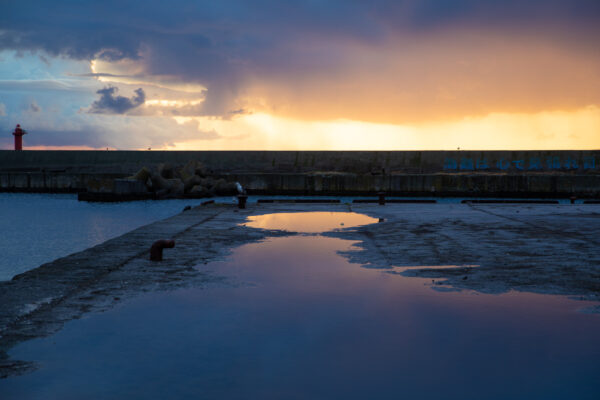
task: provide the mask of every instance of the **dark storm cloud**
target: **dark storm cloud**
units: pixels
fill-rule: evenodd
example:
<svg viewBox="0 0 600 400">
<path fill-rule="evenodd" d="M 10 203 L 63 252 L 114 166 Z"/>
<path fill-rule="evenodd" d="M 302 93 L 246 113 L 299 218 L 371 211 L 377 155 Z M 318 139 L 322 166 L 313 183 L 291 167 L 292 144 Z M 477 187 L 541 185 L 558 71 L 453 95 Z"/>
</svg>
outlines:
<svg viewBox="0 0 600 400">
<path fill-rule="evenodd" d="M 600 14 L 600 3 L 596 0 L 490 0 L 375 0 L 367 2 L 354 0 L 304 1 L 258 0 L 250 2 L 243 0 L 206 1 L 174 0 L 167 4 L 158 0 L 121 2 L 108 0 L 101 3 L 66 0 L 47 1 L 43 0 L 31 1 L 4 1 L 0 15 L 0 48 L 21 49 L 43 49 L 52 54 L 63 54 L 77 58 L 100 57 L 109 60 L 137 57 L 140 44 L 153 45 L 156 39 L 177 46 L 176 38 L 197 50 L 190 54 L 181 55 L 191 58 L 204 55 L 219 55 L 221 50 L 237 50 L 235 55 L 248 54 L 254 49 L 273 46 L 298 35 L 317 36 L 333 36 L 368 39 L 378 38 L 383 32 L 382 27 L 408 30 L 431 29 L 453 23 L 470 24 L 489 23 L 509 26 L 518 25 L 553 28 L 562 25 L 575 29 L 586 29 L 597 25 Z M 220 54 L 230 61 L 230 55 Z"/>
<path fill-rule="evenodd" d="M 109 61 L 128 59 L 141 60 L 146 74 L 175 76 L 183 81 L 202 84 L 208 88 L 203 115 L 225 115 L 240 107 L 232 102 L 241 95 L 246 84 L 256 76 L 287 75 L 333 68 L 347 61 L 332 48 L 306 57 L 302 50 L 317 46 L 325 40 L 341 43 L 377 44 L 392 35 L 407 38 L 447 29 L 494 29 L 498 31 L 529 33 L 541 37 L 548 36 L 551 43 L 562 41 L 592 46 L 600 34 L 600 0 L 490 0 L 375 0 L 371 1 L 345 0 L 307 1 L 256 0 L 192 1 L 174 0 L 167 3 L 158 0 L 85 2 L 75 0 L 37 1 L 5 1 L 0 7 L 0 49 L 37 50 L 78 59 L 98 58 Z M 135 107 L 135 102 L 106 91 L 95 109 L 121 113 Z"/>
<path fill-rule="evenodd" d="M 141 105 L 145 102 L 145 94 L 142 88 L 136 89 L 135 91 L 136 95 L 130 98 L 122 96 L 116 95 L 118 88 L 110 86 L 97 91 L 101 98 L 93 102 L 89 111 L 90 113 L 109 114 L 123 114 Z"/>
<path fill-rule="evenodd" d="M 42 49 L 52 54 L 62 54 L 76 58 L 87 59 L 98 57 L 108 60 L 137 57 L 142 44 L 158 49 L 170 56 L 163 59 L 165 66 L 179 65 L 180 73 L 194 77 L 197 67 L 199 77 L 231 73 L 231 69 L 237 69 L 247 61 L 256 62 L 251 55 L 257 51 L 257 56 L 264 57 L 269 49 L 278 49 L 292 39 L 312 40 L 316 37 L 335 37 L 360 40 L 376 40 L 386 33 L 386 29 L 410 30 L 433 29 L 450 24 L 498 24 L 507 26 L 520 25 L 527 27 L 553 29 L 562 26 L 577 30 L 589 29 L 597 24 L 600 13 L 600 3 L 596 0 L 491 0 L 376 0 L 367 2 L 355 0 L 301 1 L 260 0 L 249 2 L 244 0 L 206 1 L 174 0 L 167 3 L 158 0 L 128 1 L 83 2 L 74 0 L 38 1 L 23 0 L 4 3 L 0 17 L 0 48 L 21 49 Z"/>
</svg>

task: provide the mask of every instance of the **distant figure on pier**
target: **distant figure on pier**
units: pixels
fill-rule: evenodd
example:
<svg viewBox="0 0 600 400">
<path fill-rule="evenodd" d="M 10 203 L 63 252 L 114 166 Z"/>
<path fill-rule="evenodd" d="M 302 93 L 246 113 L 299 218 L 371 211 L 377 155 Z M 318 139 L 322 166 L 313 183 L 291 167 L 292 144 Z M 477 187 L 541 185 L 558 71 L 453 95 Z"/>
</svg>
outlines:
<svg viewBox="0 0 600 400">
<path fill-rule="evenodd" d="M 15 136 L 14 141 L 15 150 L 18 151 L 22 150 L 22 136 L 27 133 L 27 132 L 20 127 L 20 124 L 17 124 L 15 130 L 12 134 Z"/>
</svg>

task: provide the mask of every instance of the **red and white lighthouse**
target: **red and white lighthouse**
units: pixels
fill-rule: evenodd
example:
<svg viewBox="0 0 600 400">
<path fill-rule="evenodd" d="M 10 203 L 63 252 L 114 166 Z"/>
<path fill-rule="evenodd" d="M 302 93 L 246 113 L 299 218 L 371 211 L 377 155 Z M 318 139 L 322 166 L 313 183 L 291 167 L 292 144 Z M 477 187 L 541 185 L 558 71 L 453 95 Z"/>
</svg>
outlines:
<svg viewBox="0 0 600 400">
<path fill-rule="evenodd" d="M 27 132 L 20 127 L 20 124 L 17 124 L 15 130 L 12 134 L 15 136 L 14 141 L 15 150 L 18 151 L 22 150 L 22 136 L 27 133 Z"/>
</svg>

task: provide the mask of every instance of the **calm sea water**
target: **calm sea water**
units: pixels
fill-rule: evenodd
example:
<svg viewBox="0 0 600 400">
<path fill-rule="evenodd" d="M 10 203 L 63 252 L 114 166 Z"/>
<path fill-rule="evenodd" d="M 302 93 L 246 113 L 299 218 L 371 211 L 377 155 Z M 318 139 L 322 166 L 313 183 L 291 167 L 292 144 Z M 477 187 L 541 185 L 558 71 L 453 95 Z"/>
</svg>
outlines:
<svg viewBox="0 0 600 400">
<path fill-rule="evenodd" d="M 576 312 L 582 304 L 562 296 L 517 293 L 486 295 L 469 292 L 440 292 L 433 290 L 429 279 L 410 278 L 349 263 L 339 252 L 351 249 L 357 242 L 319 235 L 314 232 L 373 222 L 369 217 L 345 213 L 272 214 L 249 219 L 247 226 L 299 230 L 306 234 L 275 238 L 240 246 L 225 261 L 196 266 L 199 270 L 228 277 L 235 285 L 190 288 L 142 295 L 111 310 L 67 323 L 58 334 L 22 343 L 9 352 L 15 359 L 39 361 L 41 368 L 33 373 L 0 381 L 0 392 L 6 399 L 191 399 L 528 399 L 599 399 L 600 390 L 600 317 Z"/>
<path fill-rule="evenodd" d="M 144 225 L 179 213 L 187 205 L 198 205 L 200 200 L 141 201 L 118 203 L 98 203 L 78 202 L 75 194 L 38 194 L 0 193 L 0 229 L 2 240 L 2 255 L 0 259 L 0 280 L 10 280 L 13 276 L 60 257 L 85 249 Z"/>
</svg>

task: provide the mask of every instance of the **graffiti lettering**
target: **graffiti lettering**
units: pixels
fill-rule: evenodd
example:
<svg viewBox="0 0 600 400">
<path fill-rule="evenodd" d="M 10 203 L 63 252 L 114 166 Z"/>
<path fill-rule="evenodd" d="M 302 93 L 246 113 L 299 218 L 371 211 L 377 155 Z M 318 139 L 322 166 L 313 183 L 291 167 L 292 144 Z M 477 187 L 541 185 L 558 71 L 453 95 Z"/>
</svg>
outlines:
<svg viewBox="0 0 600 400">
<path fill-rule="evenodd" d="M 584 170 L 595 169 L 596 167 L 595 158 L 593 157 L 584 157 L 583 164 L 583 168 Z"/>
<path fill-rule="evenodd" d="M 479 170 L 486 170 L 490 168 L 486 159 L 479 159 L 481 160 L 477 160 L 476 167 Z"/>
<path fill-rule="evenodd" d="M 542 163 L 540 158 L 534 157 L 535 158 L 530 158 L 529 163 L 528 170 L 540 170 L 544 167 L 542 167 Z"/>
<path fill-rule="evenodd" d="M 595 157 L 591 156 L 584 157 L 580 160 L 570 157 L 561 160 L 560 156 L 550 156 L 543 160 L 538 157 L 531 157 L 527 160 L 523 159 L 517 160 L 512 160 L 501 158 L 495 162 L 495 168 L 504 171 L 511 169 L 521 171 L 561 170 L 577 170 L 581 167 L 585 170 L 596 169 L 596 162 Z M 454 158 L 445 158 L 443 166 L 444 170 L 460 170 L 464 171 L 483 170 L 490 170 L 490 165 L 488 159 L 476 159 L 464 157 L 458 160 Z"/>
<path fill-rule="evenodd" d="M 563 165 L 565 169 L 578 169 L 578 165 L 577 160 L 573 159 L 569 157 L 564 163 Z"/>
<path fill-rule="evenodd" d="M 546 160 L 547 168 L 550 169 L 560 169 L 561 167 L 561 162 L 559 157 L 548 157 Z"/>
<path fill-rule="evenodd" d="M 501 159 L 497 161 L 496 165 L 498 169 L 503 170 L 507 170 L 510 166 L 510 162 L 504 159 Z"/>
<path fill-rule="evenodd" d="M 513 161 L 514 166 L 519 170 L 524 170 L 524 165 L 525 161 L 523 160 L 517 160 Z"/>
<path fill-rule="evenodd" d="M 473 160 L 469 158 L 462 158 L 460 164 L 460 169 L 463 170 L 473 170 L 474 168 Z"/>
<path fill-rule="evenodd" d="M 457 168 L 457 163 L 455 159 L 447 158 L 446 158 L 444 162 L 444 170 L 456 170 Z"/>
</svg>

